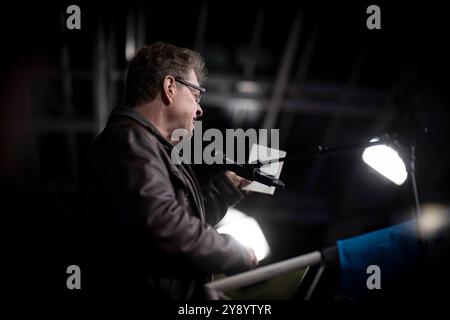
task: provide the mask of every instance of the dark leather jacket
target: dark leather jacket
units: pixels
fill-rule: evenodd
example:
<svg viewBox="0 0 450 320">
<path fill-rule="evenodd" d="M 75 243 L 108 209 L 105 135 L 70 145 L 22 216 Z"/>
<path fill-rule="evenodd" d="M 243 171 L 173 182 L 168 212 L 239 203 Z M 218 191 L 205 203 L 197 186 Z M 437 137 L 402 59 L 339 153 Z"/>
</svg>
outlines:
<svg viewBox="0 0 450 320">
<path fill-rule="evenodd" d="M 167 141 L 151 123 L 130 108 L 113 109 L 107 125 L 95 141 L 85 169 L 82 174 L 79 186 L 86 212 L 84 221 L 87 258 L 87 291 L 122 294 L 144 294 L 154 298 L 185 299 L 203 298 L 203 285 L 213 273 L 233 274 L 251 268 L 251 262 L 246 249 L 230 236 L 218 234 L 213 227 L 224 215 L 228 207 L 243 198 L 242 194 L 223 173 L 210 177 L 200 186 L 190 165 L 174 165 L 170 156 L 173 145 Z"/>
</svg>

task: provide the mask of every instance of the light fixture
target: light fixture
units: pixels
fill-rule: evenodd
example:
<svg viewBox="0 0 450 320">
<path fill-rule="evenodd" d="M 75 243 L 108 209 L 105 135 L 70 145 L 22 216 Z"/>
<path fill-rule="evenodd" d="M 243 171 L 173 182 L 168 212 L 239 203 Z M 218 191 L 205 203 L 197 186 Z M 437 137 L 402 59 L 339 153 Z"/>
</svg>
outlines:
<svg viewBox="0 0 450 320">
<path fill-rule="evenodd" d="M 269 254 L 270 249 L 266 239 L 259 225 L 255 219 L 234 208 L 230 208 L 223 219 L 217 226 L 217 230 L 219 233 L 228 234 L 234 237 L 238 241 L 245 246 L 252 248 L 259 262 Z"/>
<path fill-rule="evenodd" d="M 380 174 L 388 179 L 397 185 L 402 185 L 406 180 L 408 175 L 406 169 L 406 167 L 402 159 L 399 154 L 396 150 L 389 146 L 384 144 L 372 146 L 366 148 L 363 153 L 362 156 L 363 161 Z M 379 141 L 379 138 L 374 138 L 369 142 L 374 142 Z"/>
</svg>

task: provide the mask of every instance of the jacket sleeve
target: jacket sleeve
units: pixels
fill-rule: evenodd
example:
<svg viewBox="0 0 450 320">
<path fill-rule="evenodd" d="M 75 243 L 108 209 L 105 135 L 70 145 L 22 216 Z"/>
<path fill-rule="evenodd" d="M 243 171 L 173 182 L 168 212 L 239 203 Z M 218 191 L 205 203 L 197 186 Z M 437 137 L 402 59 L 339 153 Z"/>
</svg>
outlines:
<svg viewBox="0 0 450 320">
<path fill-rule="evenodd" d="M 109 190 L 111 199 L 121 215 L 121 219 L 142 229 L 152 246 L 177 260 L 185 262 L 196 269 L 210 273 L 221 273 L 230 274 L 243 271 L 251 268 L 251 259 L 246 248 L 231 237 L 227 237 L 220 234 L 213 228 L 196 217 L 188 213 L 185 205 L 179 203 L 165 163 L 156 139 L 140 128 L 128 128 L 116 131 L 113 135 L 110 158 L 105 172 L 107 185 L 103 189 Z"/>
<path fill-rule="evenodd" d="M 206 220 L 210 225 L 214 226 L 223 218 L 226 213 L 228 208 L 235 205 L 244 198 L 243 193 L 237 188 L 236 188 L 224 173 L 219 173 L 202 184 L 202 190 L 206 213 Z"/>
</svg>

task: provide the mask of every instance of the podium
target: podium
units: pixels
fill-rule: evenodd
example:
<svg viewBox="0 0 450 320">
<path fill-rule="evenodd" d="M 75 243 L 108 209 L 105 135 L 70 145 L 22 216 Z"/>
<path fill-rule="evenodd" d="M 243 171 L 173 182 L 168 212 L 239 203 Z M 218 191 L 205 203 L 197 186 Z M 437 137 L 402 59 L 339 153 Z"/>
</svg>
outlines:
<svg viewBox="0 0 450 320">
<path fill-rule="evenodd" d="M 205 284 L 205 289 L 208 300 L 219 300 L 225 296 L 224 292 L 240 289 L 246 286 L 254 285 L 263 281 L 269 280 L 278 276 L 285 275 L 292 272 L 299 271 L 300 278 L 298 280 L 300 284 L 304 277 L 308 273 L 308 269 L 313 266 L 320 266 L 308 290 L 310 296 L 313 292 L 324 270 L 327 263 L 335 263 L 337 256 L 337 247 L 331 247 L 324 250 L 316 251 L 310 253 L 258 268 L 257 269 L 245 272 L 222 279 Z M 290 277 L 294 279 L 299 277 Z"/>
<path fill-rule="evenodd" d="M 340 290 L 343 295 L 355 298 L 359 298 L 374 292 L 367 283 L 371 275 L 370 271 L 375 267 L 381 274 L 384 293 L 386 288 L 393 287 L 404 275 L 416 270 L 420 266 L 421 258 L 415 220 L 385 228 L 354 237 L 337 241 L 337 245 L 289 259 L 208 283 L 205 286 L 207 298 L 211 300 L 218 300 L 227 296 L 223 293 L 260 283 L 291 272 L 302 270 L 300 279 L 290 278 L 302 285 L 302 293 L 301 298 L 298 294 L 294 297 L 305 300 L 309 300 L 314 292 L 327 266 L 334 265 L 339 265 Z M 305 275 L 309 277 L 305 282 Z"/>
</svg>

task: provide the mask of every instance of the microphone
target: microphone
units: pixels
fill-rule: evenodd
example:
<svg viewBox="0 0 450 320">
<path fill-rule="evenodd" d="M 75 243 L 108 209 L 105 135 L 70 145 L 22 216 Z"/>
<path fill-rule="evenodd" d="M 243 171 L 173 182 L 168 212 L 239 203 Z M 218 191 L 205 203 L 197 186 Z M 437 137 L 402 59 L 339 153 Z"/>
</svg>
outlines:
<svg viewBox="0 0 450 320">
<path fill-rule="evenodd" d="M 229 159 L 220 151 L 216 151 L 216 155 L 221 156 L 224 160 L 224 165 L 226 169 L 235 172 L 239 176 L 248 180 L 252 181 L 256 181 L 268 186 L 271 186 L 279 188 L 284 189 L 285 185 L 282 181 L 278 179 L 274 176 L 263 173 L 260 168 L 265 164 L 257 160 L 255 163 L 251 163 L 239 164 L 234 162 Z"/>
</svg>

